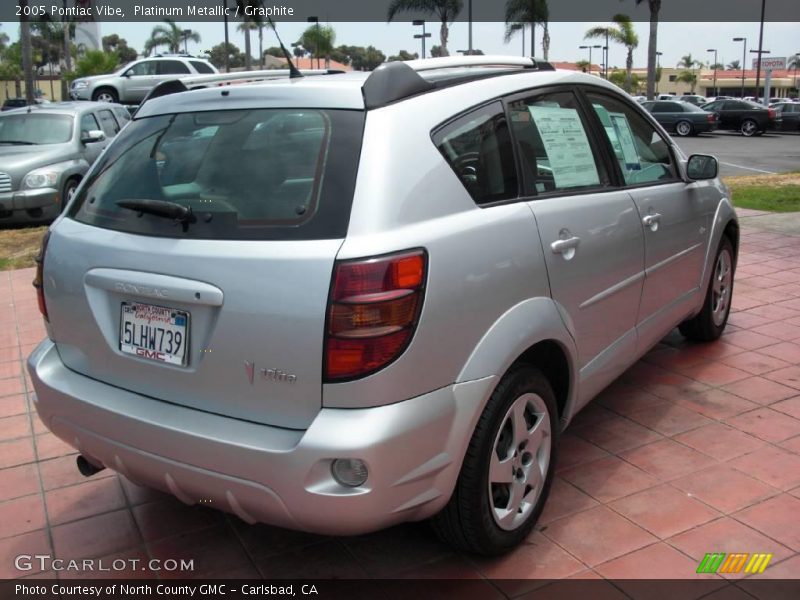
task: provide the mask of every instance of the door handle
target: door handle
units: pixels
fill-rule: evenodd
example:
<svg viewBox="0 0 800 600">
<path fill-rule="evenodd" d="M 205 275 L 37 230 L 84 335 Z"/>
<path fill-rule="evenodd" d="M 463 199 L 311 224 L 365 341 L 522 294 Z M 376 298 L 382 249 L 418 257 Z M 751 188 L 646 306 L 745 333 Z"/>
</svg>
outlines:
<svg viewBox="0 0 800 600">
<path fill-rule="evenodd" d="M 557 240 L 551 243 L 551 248 L 554 253 L 559 254 L 570 255 L 569 258 L 574 254 L 574 250 L 579 246 L 580 241 L 579 237 L 574 236 L 569 238 Z"/>
<path fill-rule="evenodd" d="M 661 215 L 657 213 L 652 213 L 654 214 L 649 214 L 643 217 L 642 221 L 644 225 L 654 232 L 657 231 L 661 219 Z"/>
</svg>

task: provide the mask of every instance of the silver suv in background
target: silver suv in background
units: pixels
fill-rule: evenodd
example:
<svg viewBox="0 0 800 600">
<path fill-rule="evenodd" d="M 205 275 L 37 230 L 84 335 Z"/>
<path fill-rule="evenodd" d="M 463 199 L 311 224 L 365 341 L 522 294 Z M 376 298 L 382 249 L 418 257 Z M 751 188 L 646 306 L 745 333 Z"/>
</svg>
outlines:
<svg viewBox="0 0 800 600">
<path fill-rule="evenodd" d="M 605 80 L 524 58 L 472 56 L 389 63 L 370 73 L 323 75 L 187 91 L 179 81 L 160 85 L 98 162 L 44 242 L 35 283 L 49 336 L 28 358 L 37 411 L 50 431 L 80 451 L 78 466 L 88 476 L 106 467 L 193 504 L 200 501 L 253 522 L 331 534 L 355 534 L 430 517 L 441 538 L 472 553 L 498 554 L 525 540 L 544 506 L 553 477 L 560 433 L 580 409 L 676 326 L 692 340 L 717 340 L 728 321 L 739 237 L 737 219 L 712 156 L 686 156 L 643 108 Z"/>
<path fill-rule="evenodd" d="M 126 107 L 111 104 L 63 102 L 39 105 L 3 112 L 0 116 L 0 224 L 52 221 L 71 198 L 83 177 L 108 144 L 131 119 Z"/>
<path fill-rule="evenodd" d="M 131 104 L 137 104 L 142 101 L 150 90 L 163 81 L 179 78 L 183 76 L 217 74 L 217 69 L 206 60 L 186 55 L 158 55 L 129 63 L 112 74 L 78 78 L 71 83 L 69 95 L 72 99 Z"/>
</svg>

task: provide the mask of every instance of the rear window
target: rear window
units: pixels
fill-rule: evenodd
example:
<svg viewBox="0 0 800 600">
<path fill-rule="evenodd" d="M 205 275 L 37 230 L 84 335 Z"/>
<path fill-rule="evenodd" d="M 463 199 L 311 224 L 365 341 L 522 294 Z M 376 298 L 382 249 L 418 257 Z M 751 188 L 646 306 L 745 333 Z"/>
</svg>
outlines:
<svg viewBox="0 0 800 600">
<path fill-rule="evenodd" d="M 125 127 L 97 164 L 69 214 L 78 221 L 109 229 L 154 236 L 205 239 L 319 239 L 344 237 L 348 225 L 365 117 L 361 111 L 304 109 L 259 109 L 175 114 L 135 120 Z M 185 228 L 170 218 L 130 208 L 132 203 L 139 207 L 147 202 L 168 212 L 178 206 L 193 211 Z"/>
</svg>

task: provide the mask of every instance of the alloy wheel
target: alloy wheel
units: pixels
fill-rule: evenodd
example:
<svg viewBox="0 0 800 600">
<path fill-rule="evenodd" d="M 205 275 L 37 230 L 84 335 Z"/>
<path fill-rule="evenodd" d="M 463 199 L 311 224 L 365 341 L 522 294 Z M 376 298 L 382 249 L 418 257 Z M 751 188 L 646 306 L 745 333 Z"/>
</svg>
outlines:
<svg viewBox="0 0 800 600">
<path fill-rule="evenodd" d="M 713 321 L 717 327 L 721 326 L 724 321 L 728 311 L 731 297 L 732 279 L 733 276 L 731 256 L 727 248 L 723 248 L 718 257 L 715 266 L 713 275 L 711 308 Z"/>
<path fill-rule="evenodd" d="M 493 516 L 497 525 L 504 530 L 514 530 L 523 525 L 536 505 L 544 487 L 550 461 L 552 440 L 550 427 L 550 416 L 544 400 L 536 394 L 526 393 L 517 398 L 511 405 L 503 419 L 492 449 L 488 479 L 488 492 Z"/>
</svg>

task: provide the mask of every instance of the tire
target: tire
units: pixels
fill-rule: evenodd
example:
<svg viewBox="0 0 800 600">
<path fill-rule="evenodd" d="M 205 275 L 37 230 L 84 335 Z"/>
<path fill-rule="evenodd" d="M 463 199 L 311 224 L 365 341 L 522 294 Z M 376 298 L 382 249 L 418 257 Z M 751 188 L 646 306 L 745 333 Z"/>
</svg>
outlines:
<svg viewBox="0 0 800 600">
<path fill-rule="evenodd" d="M 444 509 L 431 520 L 434 530 L 443 541 L 462 551 L 489 556 L 499 555 L 518 545 L 527 537 L 540 515 L 550 490 L 557 455 L 558 417 L 555 395 L 548 381 L 538 369 L 521 363 L 511 368 L 496 387 L 479 419 L 469 444 L 453 494 Z M 518 423 L 524 423 L 524 429 L 514 427 Z"/>
<path fill-rule="evenodd" d="M 92 100 L 99 102 L 118 103 L 119 99 L 118 93 L 115 89 L 108 87 L 103 87 L 95 91 L 92 96 Z"/>
<path fill-rule="evenodd" d="M 61 212 L 68 204 L 77 188 L 79 184 L 80 180 L 74 178 L 70 178 L 65 184 L 62 191 L 60 210 Z"/>
<path fill-rule="evenodd" d="M 675 127 L 675 131 L 678 136 L 685 137 L 689 136 L 693 134 L 693 127 L 688 121 L 682 120 L 677 122 Z"/>
<path fill-rule="evenodd" d="M 682 323 L 679 327 L 680 332 L 687 338 L 691 340 L 705 342 L 717 340 L 721 335 L 727 323 L 731 305 L 735 270 L 734 252 L 730 239 L 724 235 L 715 256 L 712 274 L 702 309 L 696 316 Z"/>
<path fill-rule="evenodd" d="M 751 119 L 745 119 L 740 126 L 740 131 L 744 137 L 751 137 L 759 132 L 759 128 L 757 123 Z"/>
</svg>

